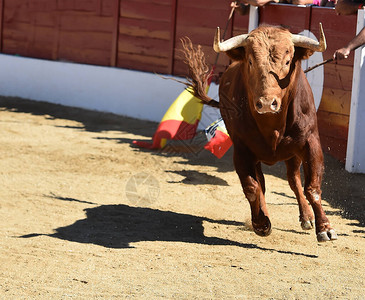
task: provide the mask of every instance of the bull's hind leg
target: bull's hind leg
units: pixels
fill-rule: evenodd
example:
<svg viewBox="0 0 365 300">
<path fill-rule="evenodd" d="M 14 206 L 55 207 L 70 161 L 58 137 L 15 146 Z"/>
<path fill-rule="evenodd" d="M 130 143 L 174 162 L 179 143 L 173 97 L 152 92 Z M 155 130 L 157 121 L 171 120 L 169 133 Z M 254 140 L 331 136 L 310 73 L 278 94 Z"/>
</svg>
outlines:
<svg viewBox="0 0 365 300">
<path fill-rule="evenodd" d="M 304 188 L 305 194 L 313 209 L 315 217 L 316 232 L 318 241 L 323 242 L 337 239 L 337 235 L 335 231 L 331 226 L 329 221 L 323 209 L 321 202 L 321 185 L 324 166 L 323 159 L 323 155 L 318 136 L 312 135 L 308 140 L 304 153 L 303 162 L 303 166 L 305 178 L 305 186 Z"/>
<path fill-rule="evenodd" d="M 236 171 L 240 179 L 244 194 L 248 200 L 251 208 L 251 213 L 252 225 L 255 233 L 261 236 L 268 236 L 271 232 L 271 224 L 268 213 L 264 196 L 264 179 L 260 165 L 255 165 L 255 159 L 249 151 L 239 150 L 235 149 L 234 154 L 234 163 Z"/>
<path fill-rule="evenodd" d="M 299 214 L 300 212 L 299 221 L 301 222 L 301 226 L 303 230 L 308 230 L 313 228 L 314 218 L 313 212 L 307 201 L 303 192 L 303 187 L 302 187 L 300 171 L 301 161 L 297 156 L 285 161 L 287 169 L 287 178 L 290 186 L 295 195 L 298 202 L 299 208 Z"/>
</svg>

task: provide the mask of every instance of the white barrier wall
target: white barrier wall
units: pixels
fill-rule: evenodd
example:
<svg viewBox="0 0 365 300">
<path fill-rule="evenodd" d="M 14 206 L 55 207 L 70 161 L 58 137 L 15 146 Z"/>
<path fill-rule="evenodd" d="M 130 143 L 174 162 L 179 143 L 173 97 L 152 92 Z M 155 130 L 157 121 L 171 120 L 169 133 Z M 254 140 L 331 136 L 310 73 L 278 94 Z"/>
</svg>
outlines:
<svg viewBox="0 0 365 300">
<path fill-rule="evenodd" d="M 361 173 L 365 173 L 365 66 L 364 62 L 365 54 L 365 47 L 360 47 L 355 52 L 352 89 L 351 105 L 349 125 L 347 150 L 346 161 L 346 170 L 350 172 Z M 358 10 L 357 27 L 357 35 L 365 25 L 365 10 Z"/>
<path fill-rule="evenodd" d="M 40 101 L 44 101 L 59 104 L 118 114 L 141 119 L 159 122 L 170 105 L 184 89 L 184 85 L 172 80 L 162 79 L 159 75 L 143 72 L 107 67 L 43 60 L 0 54 L 0 95 L 18 97 Z M 204 109 L 200 129 L 204 128 L 217 118 L 217 110 Z M 217 98 L 218 92 L 218 86 L 213 83 L 208 94 L 212 97 Z"/>
</svg>

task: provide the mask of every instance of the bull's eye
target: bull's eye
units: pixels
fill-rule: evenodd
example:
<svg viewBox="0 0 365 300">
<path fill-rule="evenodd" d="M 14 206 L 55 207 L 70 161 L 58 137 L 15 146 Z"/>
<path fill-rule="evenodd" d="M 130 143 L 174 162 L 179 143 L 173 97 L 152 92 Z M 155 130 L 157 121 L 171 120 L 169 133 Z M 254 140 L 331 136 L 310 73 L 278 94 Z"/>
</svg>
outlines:
<svg viewBox="0 0 365 300">
<path fill-rule="evenodd" d="M 252 61 L 253 60 L 249 59 L 249 65 L 252 66 Z"/>
<path fill-rule="evenodd" d="M 289 60 L 287 61 L 286 62 L 287 67 L 288 66 L 290 62 L 290 60 Z"/>
</svg>

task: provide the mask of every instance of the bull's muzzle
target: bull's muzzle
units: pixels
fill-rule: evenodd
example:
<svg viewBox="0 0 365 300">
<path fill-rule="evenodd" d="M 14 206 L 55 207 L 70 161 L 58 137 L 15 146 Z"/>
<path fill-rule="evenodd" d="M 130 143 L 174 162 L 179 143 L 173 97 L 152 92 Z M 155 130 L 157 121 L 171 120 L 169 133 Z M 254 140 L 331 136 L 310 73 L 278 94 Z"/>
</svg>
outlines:
<svg viewBox="0 0 365 300">
<path fill-rule="evenodd" d="M 255 106 L 256 111 L 260 114 L 271 113 L 277 113 L 280 109 L 280 101 L 276 98 L 260 97 L 256 103 Z"/>
</svg>

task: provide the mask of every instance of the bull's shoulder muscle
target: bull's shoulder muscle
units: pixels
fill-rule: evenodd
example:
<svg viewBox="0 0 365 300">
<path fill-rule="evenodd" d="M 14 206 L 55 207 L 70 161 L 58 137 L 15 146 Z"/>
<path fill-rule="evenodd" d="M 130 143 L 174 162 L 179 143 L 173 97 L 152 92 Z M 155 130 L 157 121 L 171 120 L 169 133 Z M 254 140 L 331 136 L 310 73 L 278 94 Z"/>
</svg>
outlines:
<svg viewBox="0 0 365 300">
<path fill-rule="evenodd" d="M 241 63 L 239 62 L 233 62 L 227 69 L 223 74 L 221 80 L 220 84 L 227 82 L 227 81 L 231 81 L 232 79 L 237 77 L 240 76 L 240 69 Z"/>
<path fill-rule="evenodd" d="M 287 123 L 290 123 L 291 119 L 297 130 L 307 133 L 305 131 L 313 131 L 317 126 L 317 121 L 316 110 L 312 91 L 310 86 L 303 72 L 299 77 L 297 83 L 297 87 L 295 95 L 290 108 L 288 112 Z"/>
</svg>

